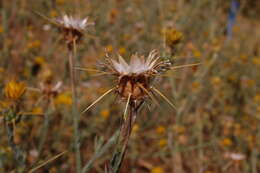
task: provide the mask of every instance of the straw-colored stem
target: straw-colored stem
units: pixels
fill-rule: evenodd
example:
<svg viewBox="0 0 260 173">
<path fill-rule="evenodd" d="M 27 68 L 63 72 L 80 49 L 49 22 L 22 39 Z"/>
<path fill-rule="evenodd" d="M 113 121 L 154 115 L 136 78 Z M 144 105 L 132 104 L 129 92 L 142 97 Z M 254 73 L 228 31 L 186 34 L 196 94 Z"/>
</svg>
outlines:
<svg viewBox="0 0 260 173">
<path fill-rule="evenodd" d="M 69 65 L 70 79 L 72 98 L 72 113 L 73 119 L 74 137 L 74 147 L 75 151 L 76 167 L 76 172 L 79 173 L 81 172 L 81 162 L 80 147 L 80 143 L 79 124 L 79 117 L 77 109 L 77 102 L 76 87 L 75 89 L 76 83 L 74 65 L 74 61 L 76 53 L 76 44 L 74 40 L 73 45 L 73 49 L 70 49 L 69 52 Z"/>
<path fill-rule="evenodd" d="M 50 116 L 49 115 L 54 111 L 51 108 L 50 104 L 49 106 L 50 100 L 47 100 L 45 107 L 45 110 L 47 110 L 45 114 L 44 112 L 44 121 L 43 126 L 41 130 L 41 135 L 40 135 L 41 137 L 38 148 L 39 155 L 39 159 L 40 158 L 44 144 L 45 143 L 49 128 L 49 120 Z"/>
<path fill-rule="evenodd" d="M 110 165 L 111 163 L 111 166 L 110 173 L 119 173 L 123 161 L 126 154 L 126 152 L 128 144 L 132 130 L 133 125 L 134 125 L 137 114 L 137 109 L 139 109 L 135 107 L 133 103 L 130 103 L 130 107 L 129 114 L 126 118 L 121 127 L 120 134 L 120 135 L 117 146 L 116 145 L 116 150 L 113 156 Z"/>
</svg>

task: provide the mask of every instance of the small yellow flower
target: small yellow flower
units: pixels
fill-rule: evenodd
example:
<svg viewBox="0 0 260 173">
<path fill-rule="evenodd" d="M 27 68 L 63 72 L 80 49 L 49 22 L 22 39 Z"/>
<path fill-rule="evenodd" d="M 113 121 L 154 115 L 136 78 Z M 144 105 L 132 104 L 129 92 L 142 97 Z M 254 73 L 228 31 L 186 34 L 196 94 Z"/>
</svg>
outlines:
<svg viewBox="0 0 260 173">
<path fill-rule="evenodd" d="M 192 83 L 191 86 L 192 91 L 195 92 L 199 91 L 199 90 L 201 86 L 201 84 L 200 83 L 195 81 L 195 82 Z"/>
<path fill-rule="evenodd" d="M 213 77 L 211 79 L 211 84 L 214 86 L 219 86 L 221 83 L 221 78 L 217 76 Z"/>
<path fill-rule="evenodd" d="M 102 113 L 100 113 L 103 118 L 106 119 L 108 118 L 110 113 L 108 109 L 105 109 L 100 112 Z"/>
<path fill-rule="evenodd" d="M 207 170 L 209 171 L 205 171 L 204 173 L 212 173 L 214 172 Z"/>
<path fill-rule="evenodd" d="M 56 97 L 54 102 L 56 103 L 54 104 L 58 104 L 71 105 L 72 103 L 72 99 L 69 93 L 63 93 L 61 94 L 60 94 Z"/>
<path fill-rule="evenodd" d="M 133 133 L 136 133 L 139 129 L 139 125 L 136 124 L 134 125 L 132 131 L 133 129 Z"/>
<path fill-rule="evenodd" d="M 113 50 L 113 46 L 111 45 L 107 45 L 105 49 L 106 49 L 107 52 L 111 53 Z"/>
<path fill-rule="evenodd" d="M 166 42 L 167 45 L 172 48 L 176 45 L 182 40 L 183 36 L 184 35 L 180 32 L 172 28 L 167 29 L 165 30 Z"/>
<path fill-rule="evenodd" d="M 126 49 L 124 47 L 120 47 L 119 49 L 119 53 L 122 55 L 124 55 L 126 53 Z"/>
<path fill-rule="evenodd" d="M 158 143 L 158 145 L 162 148 L 166 146 L 167 144 L 167 139 L 160 139 Z"/>
<path fill-rule="evenodd" d="M 199 50 L 195 49 L 194 48 L 193 53 L 194 57 L 199 58 L 201 57 L 201 52 Z"/>
<path fill-rule="evenodd" d="M 43 114 L 43 111 L 41 107 L 35 107 L 34 109 L 33 107 L 32 114 L 37 114 L 38 115 Z"/>
<path fill-rule="evenodd" d="M 131 35 L 129 34 L 124 34 L 123 37 L 124 42 L 125 41 L 129 41 L 131 39 Z"/>
<path fill-rule="evenodd" d="M 231 139 L 229 138 L 224 138 L 221 142 L 222 145 L 226 147 L 230 147 L 233 143 Z"/>
<path fill-rule="evenodd" d="M 41 41 L 40 40 L 36 40 L 31 42 L 30 41 L 27 45 L 28 50 L 29 49 L 40 48 L 41 44 Z"/>
<path fill-rule="evenodd" d="M 0 33 L 3 33 L 4 31 L 3 27 L 1 25 L 0 27 Z"/>
<path fill-rule="evenodd" d="M 239 57 L 242 63 L 246 63 L 248 59 L 249 58 L 245 55 L 242 55 Z"/>
<path fill-rule="evenodd" d="M 157 126 L 156 132 L 159 134 L 164 134 L 166 130 L 164 126 L 159 126 L 158 128 Z"/>
<path fill-rule="evenodd" d="M 164 173 L 164 169 L 161 167 L 156 167 L 152 168 L 150 173 Z"/>
<path fill-rule="evenodd" d="M 260 102 L 260 93 L 259 93 L 255 95 L 254 98 L 254 102 L 256 103 Z"/>
<path fill-rule="evenodd" d="M 246 79 L 245 81 L 245 85 L 248 87 L 254 87 L 256 82 L 254 81 L 256 80 L 250 79 Z"/>
<path fill-rule="evenodd" d="M 65 2 L 65 0 L 56 0 L 57 4 L 59 5 L 63 5 Z"/>
<path fill-rule="evenodd" d="M 260 58 L 256 57 L 255 56 L 252 60 L 252 63 L 256 65 L 260 65 Z"/>
<path fill-rule="evenodd" d="M 0 73 L 2 73 L 6 70 L 4 68 L 0 67 Z"/>
<path fill-rule="evenodd" d="M 53 10 L 50 11 L 50 16 L 53 18 L 57 17 L 58 15 L 57 11 Z"/>
<path fill-rule="evenodd" d="M 10 100 L 15 101 L 21 98 L 22 96 L 25 92 L 26 88 L 24 83 L 20 82 L 10 81 L 11 82 L 7 83 L 6 87 L 4 89 L 4 93 L 6 98 Z"/>
<path fill-rule="evenodd" d="M 40 64 L 41 65 L 45 63 L 45 61 L 43 57 L 39 56 L 37 56 L 37 58 L 36 56 L 34 60 L 36 64 Z"/>
</svg>

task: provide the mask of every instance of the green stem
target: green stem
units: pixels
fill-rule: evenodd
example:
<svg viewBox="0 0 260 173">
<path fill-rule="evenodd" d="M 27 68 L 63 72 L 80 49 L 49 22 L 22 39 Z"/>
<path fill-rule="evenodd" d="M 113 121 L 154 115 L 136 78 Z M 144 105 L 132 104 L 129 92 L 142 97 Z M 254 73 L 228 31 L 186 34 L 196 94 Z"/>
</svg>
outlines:
<svg viewBox="0 0 260 173">
<path fill-rule="evenodd" d="M 46 104 L 46 107 L 45 107 L 47 110 L 45 114 L 44 115 L 44 122 L 43 127 L 41 131 L 41 136 L 40 134 L 41 138 L 39 144 L 38 150 L 39 154 L 39 159 L 41 156 L 43 147 L 46 140 L 47 134 L 48 134 L 49 124 L 49 116 L 52 112 L 52 110 L 49 105 L 49 99 Z"/>
<path fill-rule="evenodd" d="M 76 167 L 76 172 L 79 173 L 81 172 L 81 162 L 80 147 L 80 143 L 79 124 L 79 115 L 77 109 L 77 98 L 75 84 L 76 86 L 75 74 L 74 65 L 74 61 L 76 53 L 76 44 L 74 40 L 73 45 L 73 49 L 71 50 L 69 50 L 69 61 L 70 79 L 72 95 L 72 113 L 73 119 L 74 137 L 74 147 L 75 151 Z"/>
<path fill-rule="evenodd" d="M 85 173 L 89 171 L 92 167 L 94 162 L 99 158 L 107 151 L 108 151 L 108 148 L 109 150 L 111 146 L 115 144 L 117 140 L 119 135 L 119 131 L 116 131 L 114 134 L 102 148 L 96 153 L 94 155 L 87 163 L 82 169 L 82 173 Z"/>
<path fill-rule="evenodd" d="M 16 169 L 17 167 L 18 172 L 23 172 L 25 168 L 25 157 L 22 150 L 15 144 L 14 139 L 14 128 L 12 124 L 7 122 L 6 123 L 6 127 L 8 139 L 9 146 L 10 146 L 13 152 L 15 160 L 17 164 Z"/>
</svg>

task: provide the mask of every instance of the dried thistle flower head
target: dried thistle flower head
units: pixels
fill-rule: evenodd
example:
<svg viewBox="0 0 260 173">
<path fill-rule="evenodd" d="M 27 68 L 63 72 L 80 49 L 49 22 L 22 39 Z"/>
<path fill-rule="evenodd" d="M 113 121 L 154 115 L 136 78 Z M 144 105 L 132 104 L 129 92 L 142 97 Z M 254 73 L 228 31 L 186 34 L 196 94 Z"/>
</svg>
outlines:
<svg viewBox="0 0 260 173">
<path fill-rule="evenodd" d="M 20 99 L 25 92 L 26 88 L 24 83 L 21 82 L 11 81 L 9 82 L 8 82 L 4 89 L 4 93 L 6 98 L 12 101 L 16 101 Z"/>
<path fill-rule="evenodd" d="M 77 17 L 73 17 L 65 14 L 60 18 L 56 19 L 57 24 L 59 25 L 64 34 L 64 38 L 70 46 L 71 45 L 72 45 L 74 41 L 77 42 L 79 42 L 81 39 L 85 30 L 89 25 L 93 25 L 93 23 L 88 22 L 88 17 L 81 19 Z"/>
<path fill-rule="evenodd" d="M 107 71 L 113 75 L 117 76 L 118 80 L 116 91 L 123 99 L 128 99 L 129 96 L 131 101 L 141 101 L 148 97 L 151 90 L 151 83 L 156 76 L 167 70 L 172 66 L 169 60 L 162 60 L 158 55 L 158 51 L 154 50 L 150 52 L 149 57 L 140 56 L 136 54 L 132 55 L 129 65 L 119 54 L 118 61 L 108 58 L 106 63 Z"/>
<path fill-rule="evenodd" d="M 183 34 L 175 29 L 171 28 L 169 28 L 165 30 L 166 42 L 167 46 L 168 46 L 172 49 L 178 44 L 179 44 L 183 37 Z"/>
<path fill-rule="evenodd" d="M 42 92 L 44 96 L 46 96 L 47 99 L 54 97 L 56 97 L 60 91 L 60 90 L 62 86 L 62 82 L 60 81 L 58 81 L 54 86 L 51 81 L 47 81 L 44 83 L 40 83 L 40 89 Z"/>
</svg>

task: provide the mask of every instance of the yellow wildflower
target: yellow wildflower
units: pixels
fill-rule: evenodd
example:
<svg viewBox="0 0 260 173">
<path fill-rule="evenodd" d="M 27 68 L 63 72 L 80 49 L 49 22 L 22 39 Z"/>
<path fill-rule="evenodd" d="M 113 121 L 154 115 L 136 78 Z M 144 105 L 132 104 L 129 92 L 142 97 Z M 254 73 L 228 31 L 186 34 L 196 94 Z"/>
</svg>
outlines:
<svg viewBox="0 0 260 173">
<path fill-rule="evenodd" d="M 256 103 L 260 102 L 260 93 L 259 93 L 255 95 L 254 98 L 254 102 Z"/>
<path fill-rule="evenodd" d="M 66 93 L 62 93 L 60 94 L 56 97 L 54 102 L 56 103 L 54 104 L 58 104 L 71 105 L 72 103 L 72 99 L 70 95 L 71 94 Z"/>
<path fill-rule="evenodd" d="M 102 113 L 100 113 L 103 118 L 106 119 L 108 118 L 110 113 L 108 109 L 105 109 L 100 112 Z"/>
<path fill-rule="evenodd" d="M 165 34 L 166 39 L 166 43 L 169 47 L 173 48 L 176 45 L 182 40 L 183 36 L 184 35 L 180 32 L 172 28 L 168 28 L 170 29 L 166 29 Z"/>
<path fill-rule="evenodd" d="M 4 31 L 3 27 L 1 25 L 0 27 L 0 33 L 3 33 Z"/>
<path fill-rule="evenodd" d="M 28 50 L 29 49 L 38 48 L 42 45 L 41 44 L 40 40 L 36 40 L 31 42 L 30 41 L 27 45 Z"/>
<path fill-rule="evenodd" d="M 211 84 L 214 86 L 219 86 L 221 83 L 221 78 L 217 76 L 213 77 L 211 79 Z"/>
<path fill-rule="evenodd" d="M 164 173 L 164 169 L 161 167 L 156 167 L 152 168 L 150 173 Z"/>
<path fill-rule="evenodd" d="M 195 82 L 192 83 L 191 86 L 192 91 L 195 92 L 199 91 L 200 87 L 201 87 L 200 83 L 195 81 Z"/>
<path fill-rule="evenodd" d="M 255 56 L 252 60 L 252 63 L 256 65 L 260 65 L 260 58 L 256 57 Z"/>
<path fill-rule="evenodd" d="M 205 171 L 204 173 L 212 173 L 214 172 L 207 170 L 209 171 Z"/>
<path fill-rule="evenodd" d="M 221 142 L 222 145 L 226 147 L 230 147 L 233 143 L 231 139 L 229 138 L 224 138 Z"/>
<path fill-rule="evenodd" d="M 156 130 L 158 134 L 164 134 L 166 130 L 164 126 L 159 126 L 159 128 L 158 126 Z"/>
<path fill-rule="evenodd" d="M 159 146 L 163 148 L 164 147 L 167 145 L 167 139 L 160 139 L 158 143 Z"/>
<path fill-rule="evenodd" d="M 0 67 L 0 73 L 2 73 L 6 70 L 4 68 Z"/>
<path fill-rule="evenodd" d="M 126 53 L 126 49 L 124 47 L 120 47 L 119 49 L 119 53 L 122 55 L 124 55 Z"/>
<path fill-rule="evenodd" d="M 43 114 L 43 111 L 41 107 L 35 107 L 34 109 L 33 107 L 32 113 L 33 115 L 37 114 L 38 115 Z"/>
<path fill-rule="evenodd" d="M 37 56 L 37 58 L 36 56 L 34 60 L 36 64 L 40 64 L 40 65 L 44 64 L 45 61 L 43 57 L 39 56 Z"/>
<path fill-rule="evenodd" d="M 107 52 L 111 53 L 113 50 L 113 46 L 111 45 L 107 45 L 105 49 L 106 49 Z"/>
<path fill-rule="evenodd" d="M 201 57 L 201 52 L 199 50 L 195 49 L 194 48 L 193 53 L 194 57 L 199 58 Z"/>
<path fill-rule="evenodd" d="M 124 42 L 125 41 L 129 41 L 131 39 L 131 35 L 128 34 L 124 34 L 123 37 Z"/>
<path fill-rule="evenodd" d="M 137 132 L 139 129 L 139 125 L 135 124 L 133 127 L 132 132 L 133 130 L 133 133 Z"/>
<path fill-rule="evenodd" d="M 56 0 L 57 4 L 62 5 L 65 3 L 65 0 Z"/>
<path fill-rule="evenodd" d="M 248 59 L 249 58 L 245 55 L 242 55 L 239 57 L 242 63 L 246 63 Z"/>
<path fill-rule="evenodd" d="M 15 101 L 21 98 L 22 96 L 25 92 L 26 88 L 24 83 L 20 82 L 10 81 L 11 82 L 7 83 L 6 87 L 4 89 L 4 93 L 6 98 L 10 100 Z"/>
<path fill-rule="evenodd" d="M 58 15 L 57 11 L 53 10 L 50 11 L 50 16 L 53 18 L 57 17 Z"/>
</svg>

